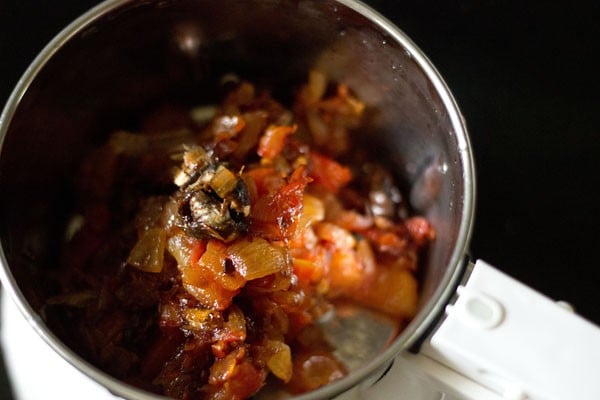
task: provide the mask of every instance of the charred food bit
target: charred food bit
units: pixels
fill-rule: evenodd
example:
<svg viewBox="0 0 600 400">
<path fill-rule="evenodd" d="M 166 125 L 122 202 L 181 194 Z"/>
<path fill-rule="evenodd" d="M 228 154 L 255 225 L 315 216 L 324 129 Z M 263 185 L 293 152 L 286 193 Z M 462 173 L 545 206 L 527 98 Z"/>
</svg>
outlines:
<svg viewBox="0 0 600 400">
<path fill-rule="evenodd" d="M 200 239 L 207 239 L 214 238 L 228 242 L 248 232 L 248 217 L 250 213 L 250 200 L 247 186 L 240 176 L 229 169 L 226 164 L 218 161 L 211 152 L 201 147 L 194 147 L 184 152 L 182 168 L 175 177 L 175 182 L 180 188 L 174 196 L 178 207 L 178 216 L 177 225 L 188 234 Z"/>
</svg>

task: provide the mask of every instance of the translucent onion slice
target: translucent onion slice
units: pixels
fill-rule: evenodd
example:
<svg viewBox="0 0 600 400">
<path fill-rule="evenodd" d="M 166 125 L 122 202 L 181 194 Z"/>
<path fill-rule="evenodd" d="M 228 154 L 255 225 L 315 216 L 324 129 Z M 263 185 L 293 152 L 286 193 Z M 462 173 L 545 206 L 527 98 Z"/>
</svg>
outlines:
<svg viewBox="0 0 600 400">
<path fill-rule="evenodd" d="M 295 354 L 293 364 L 294 378 L 290 383 L 290 389 L 294 392 L 304 392 L 316 389 L 343 377 L 347 373 L 342 364 L 329 352 L 318 349 L 307 348 L 302 350 L 299 354 Z"/>
<path fill-rule="evenodd" d="M 189 264 L 191 255 L 195 245 L 198 240 L 182 233 L 179 233 L 175 235 L 170 237 L 167 242 L 167 248 L 168 252 L 172 255 L 180 266 L 186 266 Z"/>
<path fill-rule="evenodd" d="M 229 336 L 235 337 L 241 341 L 245 340 L 246 336 L 246 320 L 244 315 L 242 311 L 239 307 L 231 306 L 229 314 L 225 326 Z"/>
<path fill-rule="evenodd" d="M 195 284 L 187 283 L 190 274 L 184 274 L 183 279 L 183 286 L 187 292 L 196 298 L 204 307 L 216 310 L 224 310 L 231 305 L 234 296 L 237 295 L 238 291 L 231 291 L 224 289 L 215 282 L 209 280 L 199 281 Z M 200 268 L 188 268 L 184 271 L 196 271 Z"/>
<path fill-rule="evenodd" d="M 303 203 L 302 212 L 300 215 L 296 228 L 296 234 L 301 235 L 307 229 L 317 222 L 323 221 L 325 217 L 325 207 L 322 201 L 316 197 L 305 193 L 303 197 Z"/>
<path fill-rule="evenodd" d="M 240 359 L 244 357 L 245 352 L 243 347 L 240 347 L 231 352 L 224 357 L 216 359 L 213 365 L 211 366 L 210 371 L 209 384 L 216 385 L 222 383 L 232 378 L 234 374 L 237 365 Z"/>
<path fill-rule="evenodd" d="M 166 236 L 165 231 L 161 228 L 153 228 L 144 231 L 142 235 L 138 240 L 132 249 L 127 259 L 128 264 L 145 272 L 160 273 L 163 268 L 163 264 L 164 252 L 166 244 Z"/>
<path fill-rule="evenodd" d="M 191 308 L 184 310 L 184 316 L 189 325 L 193 328 L 199 330 L 208 322 L 213 318 L 214 318 L 215 312 L 214 310 L 201 308 Z"/>
<path fill-rule="evenodd" d="M 325 94 L 327 87 L 327 77 L 321 72 L 314 70 L 309 71 L 308 84 L 303 87 L 301 91 L 300 96 L 301 100 L 308 106 L 318 102 Z"/>
<path fill-rule="evenodd" d="M 233 298 L 240 290 L 229 290 L 223 287 L 216 278 L 214 272 L 199 262 L 197 263 L 191 263 L 187 266 L 181 267 L 181 275 L 183 286 L 187 292 L 196 298 L 204 307 L 219 310 L 224 310 L 231 305 Z"/>
<path fill-rule="evenodd" d="M 289 258 L 287 252 L 284 248 L 274 245 L 259 237 L 251 238 L 244 238 L 239 240 L 230 245 L 227 249 L 228 256 L 232 260 L 236 270 L 247 280 L 251 280 L 261 278 L 288 268 Z"/>
<path fill-rule="evenodd" d="M 278 378 L 285 382 L 289 382 L 292 376 L 292 360 L 290 347 L 282 341 L 272 340 L 267 341 L 267 349 L 271 354 L 267 361 L 267 365 L 270 371 Z"/>
<path fill-rule="evenodd" d="M 227 168 L 220 164 L 215 173 L 215 174 L 210 183 L 211 188 L 216 192 L 218 196 L 224 199 L 234 190 L 238 182 L 236 175 Z"/>
</svg>

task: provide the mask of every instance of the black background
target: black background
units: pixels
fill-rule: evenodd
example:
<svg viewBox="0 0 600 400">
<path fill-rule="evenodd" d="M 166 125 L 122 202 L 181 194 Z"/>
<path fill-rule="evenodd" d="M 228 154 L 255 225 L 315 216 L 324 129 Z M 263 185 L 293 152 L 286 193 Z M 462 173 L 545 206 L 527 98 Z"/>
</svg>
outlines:
<svg viewBox="0 0 600 400">
<path fill-rule="evenodd" d="M 581 315 L 600 325 L 600 236 L 598 232 L 600 201 L 600 125 L 598 71 L 599 8 L 594 2 L 573 1 L 539 2 L 496 0 L 401 1 L 385 0 L 368 0 L 370 5 L 400 27 L 425 53 L 437 68 L 452 91 L 467 122 L 476 160 L 477 180 L 476 222 L 471 247 L 472 257 L 484 259 L 530 286 L 554 299 L 569 301 Z M 23 72 L 43 46 L 69 22 L 98 2 L 87 0 L 0 0 L 0 103 L 4 103 Z"/>
</svg>

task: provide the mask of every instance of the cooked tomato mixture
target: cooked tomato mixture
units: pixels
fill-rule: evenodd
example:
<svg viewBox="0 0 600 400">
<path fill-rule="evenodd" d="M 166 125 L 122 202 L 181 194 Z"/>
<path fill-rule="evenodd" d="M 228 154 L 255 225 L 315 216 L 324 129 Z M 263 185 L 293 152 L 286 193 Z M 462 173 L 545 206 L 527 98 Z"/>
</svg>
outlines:
<svg viewBox="0 0 600 400">
<path fill-rule="evenodd" d="M 421 252 L 436 236 L 425 218 L 411 215 L 392 173 L 362 146 L 353 146 L 363 127 L 366 107 L 345 85 L 328 81 L 322 73 L 311 71 L 306 84 L 296 90 L 293 101 L 288 107 L 244 80 L 232 83 L 219 105 L 186 109 L 171 105 L 160 107 L 141 121 L 136 131 L 118 131 L 85 158 L 76 182 L 76 211 L 67 230 L 67 243 L 56 278 L 59 295 L 49 298 L 43 310 L 49 324 L 68 345 L 101 369 L 130 384 L 177 399 L 246 399 L 268 386 L 294 393 L 307 392 L 341 378 L 347 373 L 319 329 L 319 321 L 335 312 L 336 301 L 354 302 L 396 319 L 400 328 L 416 311 L 418 296 L 417 268 Z"/>
</svg>

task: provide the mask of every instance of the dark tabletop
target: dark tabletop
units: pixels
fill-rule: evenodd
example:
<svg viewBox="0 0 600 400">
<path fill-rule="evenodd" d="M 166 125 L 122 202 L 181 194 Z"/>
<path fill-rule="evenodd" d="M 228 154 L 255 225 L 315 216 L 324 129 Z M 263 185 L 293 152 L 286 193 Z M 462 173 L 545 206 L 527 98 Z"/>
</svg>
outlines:
<svg viewBox="0 0 600 400">
<path fill-rule="evenodd" d="M 473 258 L 481 258 L 552 298 L 569 301 L 581 315 L 600 325 L 600 194 L 600 122 L 598 72 L 598 35 L 599 6 L 593 2 L 571 1 L 544 2 L 496 0 L 370 0 L 366 2 L 398 25 L 428 56 L 450 87 L 466 119 L 474 149 L 477 173 L 477 199 L 476 220 L 471 249 Z M 39 51 L 61 28 L 97 2 L 89 0 L 0 0 L 0 102 L 4 103 L 21 74 Z"/>
</svg>

